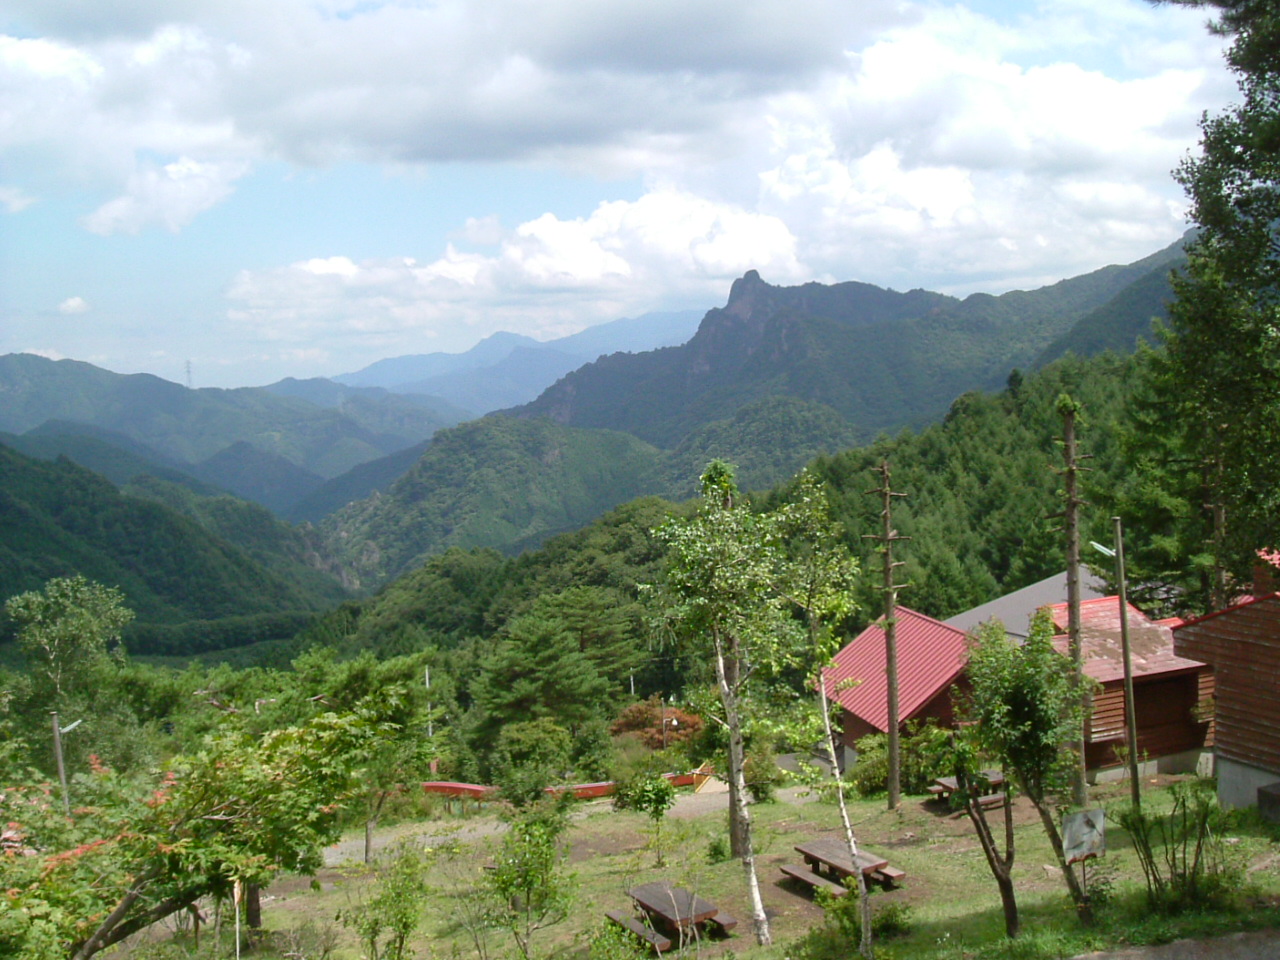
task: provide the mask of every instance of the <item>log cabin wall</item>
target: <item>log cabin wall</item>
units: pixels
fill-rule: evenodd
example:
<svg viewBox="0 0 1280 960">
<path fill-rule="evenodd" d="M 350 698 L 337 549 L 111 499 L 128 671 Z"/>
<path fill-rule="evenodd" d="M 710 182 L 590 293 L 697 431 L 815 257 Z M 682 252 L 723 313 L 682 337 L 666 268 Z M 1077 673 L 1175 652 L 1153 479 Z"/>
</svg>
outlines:
<svg viewBox="0 0 1280 960">
<path fill-rule="evenodd" d="M 1195 620 L 1174 630 L 1177 654 L 1211 663 L 1214 670 L 1214 750 L 1219 756 L 1280 777 L 1280 597 L 1274 594 Z"/>
<path fill-rule="evenodd" d="M 1172 757 L 1209 746 L 1210 724 L 1205 716 L 1201 697 L 1206 675 L 1213 681 L 1207 668 L 1197 671 L 1135 679 L 1134 688 L 1135 694 L 1139 760 Z M 1087 727 L 1086 767 L 1091 770 L 1120 766 L 1126 739 L 1126 727 L 1123 680 L 1107 682 L 1093 698 L 1093 710 Z"/>
</svg>

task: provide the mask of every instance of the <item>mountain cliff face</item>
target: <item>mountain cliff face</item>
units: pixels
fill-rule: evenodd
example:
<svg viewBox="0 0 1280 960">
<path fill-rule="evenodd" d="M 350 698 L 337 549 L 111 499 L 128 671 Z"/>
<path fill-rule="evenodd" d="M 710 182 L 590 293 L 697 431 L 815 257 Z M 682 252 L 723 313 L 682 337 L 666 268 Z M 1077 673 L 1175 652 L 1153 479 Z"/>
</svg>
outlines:
<svg viewBox="0 0 1280 960">
<path fill-rule="evenodd" d="M 546 417 L 563 424 L 622 430 L 662 447 L 672 447 L 709 422 L 727 419 L 743 406 L 769 397 L 786 396 L 829 407 L 847 420 L 860 439 L 941 416 L 955 397 L 966 390 L 998 388 L 1013 367 L 1027 367 L 1085 316 L 1115 302 L 1110 322 L 1135 323 L 1130 313 L 1151 308 L 1151 297 L 1123 297 L 1132 285 L 1164 276 L 1182 254 L 1179 244 L 1134 264 L 1110 267 L 1037 290 L 957 298 L 921 290 L 900 293 L 857 282 L 776 288 L 752 270 L 733 284 L 726 306 L 707 312 L 695 336 L 684 345 L 646 353 L 608 355 L 564 377 L 533 402 L 507 412 L 521 418 Z"/>
</svg>

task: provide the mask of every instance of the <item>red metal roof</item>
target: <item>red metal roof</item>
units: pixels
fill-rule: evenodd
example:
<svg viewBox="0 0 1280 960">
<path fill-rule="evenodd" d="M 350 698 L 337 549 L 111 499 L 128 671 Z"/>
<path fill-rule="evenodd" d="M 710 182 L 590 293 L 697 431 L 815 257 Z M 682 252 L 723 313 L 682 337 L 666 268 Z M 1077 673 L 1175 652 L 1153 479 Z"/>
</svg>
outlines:
<svg viewBox="0 0 1280 960">
<path fill-rule="evenodd" d="M 908 720 L 938 693 L 954 682 L 967 664 L 967 635 L 961 630 L 904 607 L 897 607 L 897 637 L 900 720 Z M 887 731 L 888 721 L 885 635 L 882 624 L 873 624 L 843 648 L 822 675 L 827 695 L 847 710 L 881 731 Z M 847 681 L 858 681 L 856 686 L 842 687 Z"/>
<path fill-rule="evenodd" d="M 1081 601 L 1081 635 L 1085 674 L 1102 683 L 1123 679 L 1123 663 L 1120 614 L 1118 596 Z M 1173 636 L 1169 621 L 1153 622 L 1130 603 L 1127 607 L 1132 669 L 1135 677 L 1179 672 L 1204 667 L 1201 662 L 1177 656 L 1174 652 Z M 1063 634 L 1067 629 L 1067 603 L 1053 605 L 1049 608 L 1055 628 Z M 1055 637 L 1055 646 L 1060 652 L 1067 653 L 1067 637 Z"/>
</svg>

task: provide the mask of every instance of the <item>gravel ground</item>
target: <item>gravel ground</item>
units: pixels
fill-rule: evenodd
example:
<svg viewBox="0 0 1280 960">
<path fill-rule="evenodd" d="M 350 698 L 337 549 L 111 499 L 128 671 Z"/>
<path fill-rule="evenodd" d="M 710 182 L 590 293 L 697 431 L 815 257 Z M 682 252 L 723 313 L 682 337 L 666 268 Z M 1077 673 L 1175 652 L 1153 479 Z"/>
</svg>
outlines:
<svg viewBox="0 0 1280 960">
<path fill-rule="evenodd" d="M 1158 946 L 1134 947 L 1115 952 L 1099 952 L 1082 955 L 1072 960 L 1280 960 L 1280 929 L 1237 934 L 1205 940 L 1186 940 Z M 728 809 L 728 787 L 722 781 L 712 779 L 699 793 L 680 793 L 669 815 L 681 819 L 693 819 L 708 813 Z M 441 842 L 450 839 L 478 839 L 499 833 L 503 828 L 501 821 L 494 817 L 472 820 L 457 830 L 431 835 L 430 840 Z M 364 840 L 362 833 L 325 849 L 325 864 L 334 867 L 346 861 L 358 861 L 363 858 Z M 397 842 L 404 837 L 422 833 L 419 825 L 408 824 L 379 830 L 375 833 L 373 846 L 375 851 Z M 779 791 L 779 799 L 794 803 L 806 802 L 802 788 L 787 788 Z M 596 804 L 608 804 L 608 799 L 592 802 L 588 810 Z"/>
<path fill-rule="evenodd" d="M 712 779 L 697 793 L 679 793 L 669 816 L 679 819 L 693 819 L 718 810 L 728 810 L 728 786 L 720 780 Z M 428 844 L 444 842 L 451 839 L 472 840 L 492 836 L 503 830 L 503 823 L 496 817 L 473 818 L 456 830 L 430 834 L 427 838 Z M 364 852 L 364 836 L 360 831 L 327 848 L 324 853 L 326 866 L 337 866 L 347 861 L 361 862 Z M 423 835 L 421 824 L 403 824 L 392 827 L 375 830 L 373 845 L 374 853 L 398 842 L 408 836 Z M 779 790 L 779 798 L 794 803 L 803 803 L 805 798 L 796 796 L 800 791 L 794 788 Z M 584 805 L 580 815 L 584 815 L 600 805 L 608 805 L 610 801 L 604 798 Z"/>
</svg>

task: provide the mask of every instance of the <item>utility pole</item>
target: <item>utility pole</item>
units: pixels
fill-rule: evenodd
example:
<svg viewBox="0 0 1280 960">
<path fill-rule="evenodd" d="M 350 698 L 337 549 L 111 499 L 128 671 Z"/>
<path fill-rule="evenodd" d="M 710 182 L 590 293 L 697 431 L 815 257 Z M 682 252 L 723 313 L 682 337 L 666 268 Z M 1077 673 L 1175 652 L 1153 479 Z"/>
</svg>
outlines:
<svg viewBox="0 0 1280 960">
<path fill-rule="evenodd" d="M 1068 624 L 1068 639 L 1076 691 L 1083 703 L 1085 723 L 1089 715 L 1090 699 L 1084 683 L 1083 656 L 1080 622 L 1080 594 L 1079 571 L 1080 557 L 1079 508 L 1084 502 L 1078 494 L 1078 475 L 1080 470 L 1075 429 L 1079 404 L 1064 393 L 1058 399 L 1058 411 L 1063 418 L 1064 496 L 1064 529 L 1066 540 Z M 1071 776 L 1072 802 L 1078 807 L 1086 806 L 1088 800 L 1085 766 L 1085 740 L 1082 726 L 1078 742 L 1073 745 L 1077 752 L 1077 759 Z"/>
<path fill-rule="evenodd" d="M 84 720 L 77 720 L 62 729 L 57 711 L 51 711 L 52 732 L 65 815 L 70 818 L 69 794 L 65 767 L 62 734 L 67 733 L 75 729 Z"/>
<path fill-rule="evenodd" d="M 1126 732 L 1129 773 L 1131 784 L 1131 801 L 1135 813 L 1140 812 L 1141 803 L 1138 767 L 1137 729 L 1128 616 L 1127 590 L 1122 521 L 1121 517 L 1115 515 L 1113 522 L 1120 610 L 1126 722 Z"/>
<path fill-rule="evenodd" d="M 864 539 L 880 541 L 883 561 L 884 626 L 886 658 L 888 750 L 888 809 L 895 810 L 899 807 L 901 772 L 899 726 L 899 692 L 896 633 L 896 592 L 910 584 L 894 584 L 894 568 L 904 564 L 893 560 L 892 543 L 911 538 L 898 535 L 892 524 L 891 509 L 893 497 L 906 497 L 905 493 L 892 492 L 890 480 L 890 469 L 887 460 L 880 465 L 881 485 L 866 494 L 880 494 L 882 502 L 880 535 L 864 535 Z"/>
<path fill-rule="evenodd" d="M 1131 783 L 1131 803 L 1136 813 L 1141 806 L 1138 766 L 1136 707 L 1133 691 L 1132 663 L 1129 631 L 1127 593 L 1127 577 L 1125 567 L 1122 520 L 1119 516 L 1112 517 L 1114 532 L 1114 549 L 1092 541 L 1094 548 L 1115 560 L 1121 629 L 1126 729 L 1126 747 L 1128 754 L 1128 770 Z"/>
</svg>

